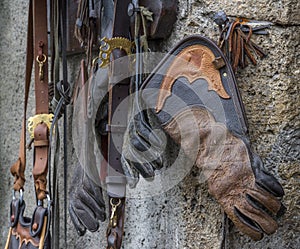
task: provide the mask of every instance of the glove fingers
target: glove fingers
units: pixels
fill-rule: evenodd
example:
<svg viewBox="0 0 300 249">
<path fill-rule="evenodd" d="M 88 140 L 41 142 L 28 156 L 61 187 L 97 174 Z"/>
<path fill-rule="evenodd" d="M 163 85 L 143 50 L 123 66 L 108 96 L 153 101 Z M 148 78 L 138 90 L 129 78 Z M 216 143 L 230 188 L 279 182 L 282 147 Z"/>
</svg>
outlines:
<svg viewBox="0 0 300 249">
<path fill-rule="evenodd" d="M 264 191 L 256 190 L 250 190 L 249 193 L 250 196 L 256 200 L 270 211 L 274 214 L 277 214 L 281 207 L 281 202 L 275 198 L 275 197 L 268 193 Z"/>
<path fill-rule="evenodd" d="M 104 203 L 100 203 L 100 202 L 95 200 L 90 194 L 84 191 L 79 191 L 78 196 L 78 202 L 85 206 L 84 207 L 88 208 L 88 213 L 89 211 L 91 218 L 99 220 L 104 221 L 106 217 L 105 212 L 105 208 Z M 97 196 L 94 197 L 97 198 Z M 79 206 L 78 204 L 77 207 Z M 76 201 L 75 203 L 77 203 Z M 102 195 L 101 196 L 102 198 Z"/>
<path fill-rule="evenodd" d="M 94 212 L 87 206 L 82 202 L 80 201 L 75 200 L 73 203 L 73 210 L 78 219 L 84 227 L 86 227 L 89 231 L 94 232 L 98 230 L 99 226 L 98 220 L 97 220 Z"/>
<path fill-rule="evenodd" d="M 241 211 L 247 216 L 253 220 L 265 233 L 269 235 L 273 233 L 277 230 L 278 226 L 275 220 L 269 215 L 261 209 L 254 204 L 250 199 L 247 199 L 247 202 L 243 204 L 245 205 Z"/>
<path fill-rule="evenodd" d="M 69 211 L 70 217 L 74 225 L 79 236 L 83 236 L 85 234 L 86 230 L 86 229 L 78 218 L 73 208 L 72 202 L 69 207 Z"/>
<path fill-rule="evenodd" d="M 136 169 L 132 166 L 131 167 L 131 162 L 127 160 L 124 154 L 122 154 L 121 160 L 123 169 L 127 179 L 127 182 L 130 188 L 134 188 L 137 184 L 139 180 L 139 174 Z"/>
<path fill-rule="evenodd" d="M 144 111 L 143 113 L 140 112 L 134 119 L 136 130 L 143 139 L 147 141 L 152 145 L 150 146 L 156 146 L 154 147 L 159 148 L 161 145 L 161 139 L 156 133 L 152 127 L 146 122 L 146 116 L 144 115 Z M 141 116 L 142 115 L 144 116 Z"/>
<path fill-rule="evenodd" d="M 259 226 L 253 222 L 250 218 L 243 214 L 238 208 L 234 207 L 234 217 L 231 217 L 229 214 L 229 217 L 234 223 L 240 231 L 252 238 L 253 240 L 257 241 L 262 239 L 263 238 L 263 234 Z"/>
<path fill-rule="evenodd" d="M 142 176 L 145 180 L 149 180 L 151 181 L 155 175 L 153 165 L 154 165 L 153 162 L 146 162 L 142 163 L 134 162 L 132 164 L 136 169 Z"/>
<path fill-rule="evenodd" d="M 79 195 L 82 194 L 82 196 L 83 200 L 87 200 L 88 202 L 91 198 L 91 202 L 94 206 L 92 206 L 93 209 L 95 205 L 96 206 L 103 207 L 105 207 L 105 203 L 103 199 L 102 188 L 93 183 L 86 175 L 85 177 L 83 186 L 83 190 L 79 190 Z M 89 205 L 89 202 L 86 203 Z"/>
<path fill-rule="evenodd" d="M 264 170 L 263 163 L 258 155 L 257 155 L 253 153 L 253 162 L 254 172 L 256 180 L 255 179 L 256 184 L 268 192 L 277 197 L 281 197 L 284 195 L 284 191 L 281 185 L 274 176 L 268 173 Z"/>
<path fill-rule="evenodd" d="M 152 161 L 159 157 L 161 152 L 161 151 L 150 139 L 151 136 L 149 134 L 149 138 L 145 138 L 141 132 L 129 132 L 129 140 L 131 145 L 136 149 L 137 153 L 145 153 L 146 157 L 148 161 Z M 161 146 L 163 146 L 163 143 L 161 143 Z"/>
<path fill-rule="evenodd" d="M 150 168 L 159 169 L 163 166 L 161 165 L 163 165 L 161 157 L 160 152 L 158 151 L 154 148 L 150 146 L 151 147 L 146 147 L 144 142 L 137 136 L 132 143 L 133 147 L 137 150 L 133 155 L 135 160 L 132 161 L 137 162 L 134 164 L 148 164 L 152 167 Z M 146 173 L 146 177 L 153 176 L 151 175 L 147 176 L 147 174 Z M 140 148 L 143 147 L 143 149 Z M 143 173 L 141 172 L 140 172 L 141 174 Z"/>
<path fill-rule="evenodd" d="M 137 133 L 131 134 L 130 132 L 130 142 L 135 149 L 140 152 L 144 152 L 148 150 L 151 146 L 148 141 L 147 141 Z"/>
<path fill-rule="evenodd" d="M 134 135 L 129 136 L 130 143 L 134 149 L 130 151 L 133 159 L 132 161 L 136 168 L 143 176 L 145 178 L 153 177 L 154 175 L 153 168 L 156 169 L 160 169 L 163 165 L 161 157 L 161 150 L 159 150 L 153 146 L 153 144 L 146 139 L 139 133 L 135 133 Z M 140 167 L 142 170 L 142 172 L 140 172 Z"/>
<path fill-rule="evenodd" d="M 136 151 L 135 145 L 130 144 L 125 148 L 125 152 L 123 152 L 123 156 L 127 163 L 123 165 L 128 167 L 134 168 L 132 169 L 125 169 L 125 172 L 138 172 L 145 178 L 152 178 L 154 175 L 154 164 L 142 155 L 146 152 L 142 152 Z"/>
<path fill-rule="evenodd" d="M 149 152 L 150 160 L 154 160 L 157 156 L 156 154 L 160 155 L 162 146 L 165 144 L 165 136 L 164 132 L 160 129 L 154 129 L 149 123 L 148 125 L 147 116 L 145 116 L 144 112 L 139 112 L 134 118 L 130 125 L 129 134 L 129 138 L 130 142 L 138 151 L 142 151 L 143 152 L 145 151 Z M 152 157 L 154 156 L 155 158 Z"/>
<path fill-rule="evenodd" d="M 281 197 L 284 195 L 284 191 L 282 187 L 275 177 L 271 175 L 263 173 L 260 173 L 264 175 L 261 175 L 256 178 L 256 184 L 258 185 L 270 193 L 277 197 Z"/>
</svg>

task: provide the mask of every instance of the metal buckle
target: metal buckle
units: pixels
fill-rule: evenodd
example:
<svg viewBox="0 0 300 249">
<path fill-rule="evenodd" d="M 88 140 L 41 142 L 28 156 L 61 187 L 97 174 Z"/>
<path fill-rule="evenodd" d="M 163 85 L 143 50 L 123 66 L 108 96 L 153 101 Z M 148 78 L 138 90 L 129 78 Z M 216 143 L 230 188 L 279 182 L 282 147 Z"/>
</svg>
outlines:
<svg viewBox="0 0 300 249">
<path fill-rule="evenodd" d="M 28 129 L 30 136 L 31 139 L 35 138 L 34 137 L 34 130 L 37 126 L 38 124 L 45 123 L 50 130 L 51 124 L 53 120 L 54 115 L 52 114 L 38 114 L 34 116 L 29 118 L 28 121 Z"/>
<path fill-rule="evenodd" d="M 131 51 L 133 44 L 131 41 L 125 38 L 121 37 L 116 37 L 109 39 L 105 37 L 100 40 L 104 43 L 100 46 L 100 48 L 99 57 L 94 59 L 93 61 L 93 65 L 95 63 L 97 59 L 100 59 L 101 61 L 100 67 L 102 68 L 108 65 L 110 61 L 110 56 L 112 51 L 117 48 L 123 50 L 129 55 L 131 54 Z"/>
</svg>

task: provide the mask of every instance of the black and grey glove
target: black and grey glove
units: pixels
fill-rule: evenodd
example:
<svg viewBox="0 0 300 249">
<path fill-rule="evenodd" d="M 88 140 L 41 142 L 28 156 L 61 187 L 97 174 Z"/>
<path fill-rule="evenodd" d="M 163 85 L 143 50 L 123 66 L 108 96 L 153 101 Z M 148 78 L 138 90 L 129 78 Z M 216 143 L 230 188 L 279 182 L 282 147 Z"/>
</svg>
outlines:
<svg viewBox="0 0 300 249">
<path fill-rule="evenodd" d="M 162 168 L 164 159 L 164 150 L 167 140 L 164 132 L 160 126 L 155 126 L 155 122 L 150 123 L 147 116 L 151 114 L 149 110 L 141 110 L 130 118 L 127 130 L 124 137 L 124 144 L 122 152 L 122 164 L 124 172 L 127 178 L 127 181 L 130 187 L 134 188 L 139 180 L 139 174 L 146 180 L 152 180 L 155 175 L 155 171 Z"/>
<path fill-rule="evenodd" d="M 87 229 L 92 232 L 98 231 L 99 226 L 99 220 L 102 221 L 106 220 L 105 205 L 101 187 L 94 183 L 87 175 L 83 170 L 80 164 L 78 163 L 75 170 L 71 187 L 70 202 L 69 211 L 71 219 L 79 235 L 82 236 L 84 235 Z"/>
</svg>

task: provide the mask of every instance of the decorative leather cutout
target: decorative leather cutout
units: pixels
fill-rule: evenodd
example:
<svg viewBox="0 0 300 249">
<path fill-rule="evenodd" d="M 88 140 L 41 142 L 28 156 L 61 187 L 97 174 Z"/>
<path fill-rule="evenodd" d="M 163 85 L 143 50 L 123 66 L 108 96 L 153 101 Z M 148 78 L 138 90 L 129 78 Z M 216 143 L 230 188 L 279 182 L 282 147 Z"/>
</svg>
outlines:
<svg viewBox="0 0 300 249">
<path fill-rule="evenodd" d="M 38 247 L 39 245 L 39 239 L 37 238 L 32 238 L 30 234 L 30 227 L 22 227 L 19 222 L 17 226 L 17 227 L 12 229 L 12 235 L 16 236 L 16 239 L 19 240 L 19 248 L 17 249 L 21 249 L 21 248 L 24 242 L 27 246 L 28 243 L 31 243 L 33 246 Z"/>
<path fill-rule="evenodd" d="M 223 85 L 221 79 L 220 72 L 216 69 L 214 61 L 215 61 L 215 56 L 209 48 L 202 45 L 197 44 L 188 47 L 184 49 L 175 57 L 167 71 L 166 75 L 161 84 L 156 106 L 156 113 L 160 112 L 163 107 L 165 101 L 171 94 L 172 87 L 176 79 L 180 77 L 186 77 L 188 81 L 192 84 L 196 80 L 201 78 L 205 79 L 208 83 L 208 90 L 216 91 L 219 96 L 225 99 L 230 98 Z"/>
</svg>

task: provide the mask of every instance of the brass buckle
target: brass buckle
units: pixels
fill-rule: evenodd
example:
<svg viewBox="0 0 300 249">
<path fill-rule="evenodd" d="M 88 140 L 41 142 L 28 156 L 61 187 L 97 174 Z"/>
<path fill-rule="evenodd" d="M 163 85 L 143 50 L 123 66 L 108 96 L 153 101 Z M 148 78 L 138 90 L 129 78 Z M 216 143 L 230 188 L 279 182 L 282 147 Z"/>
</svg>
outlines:
<svg viewBox="0 0 300 249">
<path fill-rule="evenodd" d="M 121 37 L 116 37 L 109 39 L 105 37 L 101 39 L 101 42 L 103 42 L 99 49 L 100 49 L 99 56 L 93 60 L 93 64 L 95 64 L 95 62 L 98 58 L 99 59 L 101 60 L 101 64 L 98 66 L 102 68 L 108 65 L 110 61 L 110 57 L 111 53 L 114 49 L 119 49 L 124 50 L 129 56 L 131 53 L 133 42 L 125 38 Z"/>
<path fill-rule="evenodd" d="M 51 124 L 53 120 L 54 115 L 52 114 L 38 114 L 34 116 L 29 118 L 28 121 L 28 129 L 30 136 L 31 139 L 35 138 L 34 137 L 34 130 L 37 126 L 38 124 L 45 123 L 50 130 Z"/>
</svg>

